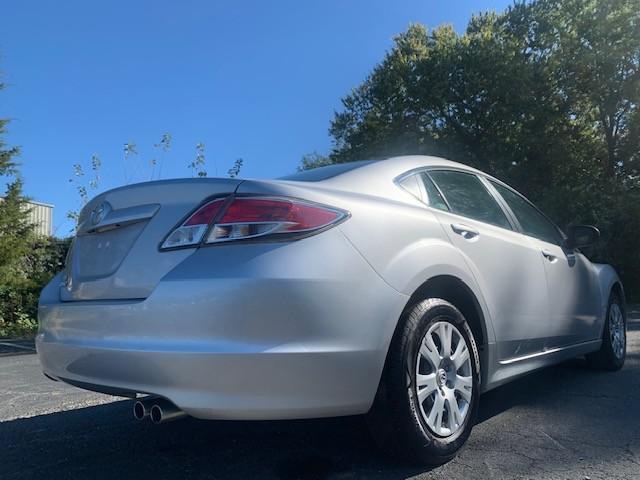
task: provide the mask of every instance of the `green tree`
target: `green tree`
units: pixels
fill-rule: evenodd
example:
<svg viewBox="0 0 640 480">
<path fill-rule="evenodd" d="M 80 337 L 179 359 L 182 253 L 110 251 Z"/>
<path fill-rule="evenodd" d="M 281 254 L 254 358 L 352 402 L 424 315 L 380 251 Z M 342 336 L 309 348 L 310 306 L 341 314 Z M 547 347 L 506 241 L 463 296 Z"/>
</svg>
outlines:
<svg viewBox="0 0 640 480">
<path fill-rule="evenodd" d="M 621 152 L 623 142 L 628 155 L 628 148 L 637 152 L 640 147 L 640 139 L 632 130 L 637 127 L 638 106 L 640 102 L 640 3 L 636 0 L 547 0 L 540 4 L 548 11 L 556 14 L 557 19 L 553 18 L 558 27 L 565 21 L 567 28 L 556 28 L 557 55 L 559 67 L 559 78 L 576 111 L 593 121 L 605 147 L 600 159 L 603 171 L 610 178 L 626 168 L 629 158 Z"/>
<path fill-rule="evenodd" d="M 31 248 L 29 240 L 32 235 L 32 227 L 27 218 L 28 211 L 22 193 L 22 183 L 19 179 L 9 185 L 3 200 L 0 203 L 0 284 L 8 282 L 16 273 L 21 261 Z"/>
<path fill-rule="evenodd" d="M 319 167 L 328 165 L 332 163 L 331 159 L 327 156 L 322 155 L 316 152 L 313 152 L 308 154 L 303 155 L 300 166 L 298 167 L 298 171 L 308 170 Z"/>
<path fill-rule="evenodd" d="M 32 226 L 28 219 L 29 208 L 22 194 L 22 183 L 20 179 L 16 179 L 8 185 L 6 193 L 0 203 L 0 337 L 11 336 L 17 336 L 33 332 L 36 326 L 37 303 L 39 292 L 44 285 L 44 275 L 30 275 L 29 260 L 39 249 L 35 248 L 36 242 Z M 47 275 L 47 282 L 53 273 Z"/>
<path fill-rule="evenodd" d="M 28 250 L 28 244 L 23 240 L 28 239 L 31 229 L 27 219 L 29 213 L 22 195 L 22 181 L 16 177 L 7 187 L 6 193 L 0 202 L 0 285 L 11 277 L 11 271 Z M 16 147 L 8 147 L 3 138 L 6 133 L 7 119 L 0 119 L 0 175 L 17 176 L 17 165 L 15 160 L 20 150 Z M 4 85 L 0 82 L 0 91 L 4 89 Z"/>
<path fill-rule="evenodd" d="M 37 306 L 39 294 L 42 288 L 61 267 L 69 242 L 37 237 L 29 220 L 29 207 L 22 191 L 22 182 L 15 159 L 19 153 L 18 147 L 8 147 L 3 140 L 8 120 L 0 119 L 0 175 L 8 177 L 9 181 L 5 194 L 0 200 L 0 337 L 25 335 L 34 333 L 36 326 Z M 0 90 L 4 87 L 0 83 Z"/>
<path fill-rule="evenodd" d="M 9 120 L 5 118 L 0 118 L 0 176 L 14 173 L 16 168 L 15 159 L 19 152 L 18 147 L 8 147 L 5 143 L 3 139 L 6 132 L 6 125 L 8 124 Z M 4 89 L 4 84 L 0 82 L 0 91 Z"/>
</svg>

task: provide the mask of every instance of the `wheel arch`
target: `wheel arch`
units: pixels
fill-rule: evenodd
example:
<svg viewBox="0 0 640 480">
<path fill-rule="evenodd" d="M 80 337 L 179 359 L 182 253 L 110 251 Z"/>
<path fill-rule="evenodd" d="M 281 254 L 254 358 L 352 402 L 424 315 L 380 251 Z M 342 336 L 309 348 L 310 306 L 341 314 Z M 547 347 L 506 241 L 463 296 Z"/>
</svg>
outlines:
<svg viewBox="0 0 640 480">
<path fill-rule="evenodd" d="M 485 315 L 482 309 L 478 299 L 473 291 L 467 284 L 457 277 L 452 275 L 439 275 L 429 279 L 419 286 L 412 294 L 402 312 L 402 317 L 415 303 L 428 298 L 440 298 L 449 302 L 461 311 L 463 315 L 467 320 L 472 331 L 479 350 L 483 350 L 486 345 L 488 337 Z"/>
<path fill-rule="evenodd" d="M 626 308 L 626 301 L 624 289 L 622 282 L 612 266 L 605 264 L 593 264 L 597 277 L 601 295 L 600 309 L 601 315 L 601 329 L 603 329 L 608 307 L 609 298 L 612 293 L 617 293 L 621 298 L 623 304 L 623 308 Z"/>
<path fill-rule="evenodd" d="M 621 281 L 617 280 L 616 280 L 611 287 L 610 291 L 610 295 L 612 293 L 616 293 L 620 298 L 623 304 L 623 308 L 626 308 L 626 299 L 624 290 Z"/>
<path fill-rule="evenodd" d="M 441 274 L 432 277 L 420 284 L 410 296 L 403 309 L 401 314 L 396 323 L 393 335 L 394 339 L 398 335 L 407 312 L 417 303 L 428 298 L 440 298 L 447 301 L 459 309 L 469 324 L 475 339 L 480 358 L 481 384 L 487 379 L 486 370 L 489 359 L 489 345 L 491 338 L 488 329 L 488 320 L 478 298 L 473 289 L 462 280 L 456 276 L 448 274 Z M 385 366 L 389 354 L 390 344 L 386 351 Z"/>
</svg>

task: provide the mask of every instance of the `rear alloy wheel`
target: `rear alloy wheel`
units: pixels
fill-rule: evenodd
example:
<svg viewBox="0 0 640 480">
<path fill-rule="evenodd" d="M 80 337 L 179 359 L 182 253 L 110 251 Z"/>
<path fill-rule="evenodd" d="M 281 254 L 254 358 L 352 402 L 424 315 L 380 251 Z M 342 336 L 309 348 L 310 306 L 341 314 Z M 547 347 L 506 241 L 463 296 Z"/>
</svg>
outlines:
<svg viewBox="0 0 640 480">
<path fill-rule="evenodd" d="M 392 341 L 376 398 L 373 406 L 367 417 L 373 436 L 381 447 L 395 455 L 412 462 L 436 465 L 449 461 L 464 444 L 473 426 L 478 406 L 480 370 L 478 353 L 472 331 L 460 311 L 447 301 L 440 299 L 427 299 L 416 304 L 403 316 Z"/>
<path fill-rule="evenodd" d="M 626 320 L 624 304 L 616 293 L 612 293 L 610 297 L 602 338 L 602 344 L 599 351 L 587 355 L 587 360 L 592 367 L 602 369 L 615 371 L 621 369 L 624 364 L 626 356 Z"/>
<path fill-rule="evenodd" d="M 471 359 L 466 340 L 454 325 L 445 321 L 434 323 L 423 338 L 417 357 L 415 377 L 416 392 L 422 418 L 432 432 L 439 436 L 446 437 L 458 432 L 468 414 L 473 391 L 473 379 Z"/>
</svg>

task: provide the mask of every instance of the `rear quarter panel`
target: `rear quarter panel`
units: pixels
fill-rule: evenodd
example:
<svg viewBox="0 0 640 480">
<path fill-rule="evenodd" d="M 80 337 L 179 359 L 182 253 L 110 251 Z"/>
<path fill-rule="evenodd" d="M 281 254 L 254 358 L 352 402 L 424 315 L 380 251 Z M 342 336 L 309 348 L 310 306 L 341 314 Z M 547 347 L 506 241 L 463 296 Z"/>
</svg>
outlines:
<svg viewBox="0 0 640 480">
<path fill-rule="evenodd" d="M 456 277 L 466 284 L 476 296 L 486 320 L 487 343 L 495 343 L 495 337 L 485 300 L 460 251 L 451 244 L 442 226 L 433 212 L 420 201 L 396 185 L 389 179 L 389 183 L 377 186 L 385 196 L 377 196 L 359 192 L 347 191 L 311 182 L 277 182 L 245 181 L 238 189 L 238 194 L 249 193 L 288 195 L 322 203 L 349 211 L 350 218 L 337 226 L 363 257 L 386 283 L 402 294 L 410 296 L 426 281 L 436 276 L 447 275 Z M 400 314 L 395 318 L 389 319 L 394 329 Z"/>
</svg>

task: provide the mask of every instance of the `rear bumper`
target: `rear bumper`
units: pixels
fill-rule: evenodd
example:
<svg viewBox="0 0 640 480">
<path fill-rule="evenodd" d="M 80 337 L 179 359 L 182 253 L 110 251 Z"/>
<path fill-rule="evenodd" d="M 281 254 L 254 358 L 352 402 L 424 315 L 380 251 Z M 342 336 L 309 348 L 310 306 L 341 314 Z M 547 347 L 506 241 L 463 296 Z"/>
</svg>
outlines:
<svg viewBox="0 0 640 480">
<path fill-rule="evenodd" d="M 200 249 L 166 276 L 147 299 L 136 301 L 100 301 L 60 302 L 58 292 L 59 276 L 43 291 L 39 310 L 40 330 L 35 342 L 45 374 L 78 385 L 87 384 L 98 390 L 155 394 L 167 398 L 190 415 L 200 418 L 237 419 L 271 419 L 304 418 L 365 413 L 372 404 L 395 323 L 408 298 L 386 285 L 335 228 L 320 235 L 289 244 L 228 246 Z M 237 249 L 230 264 L 230 249 Z"/>
</svg>

